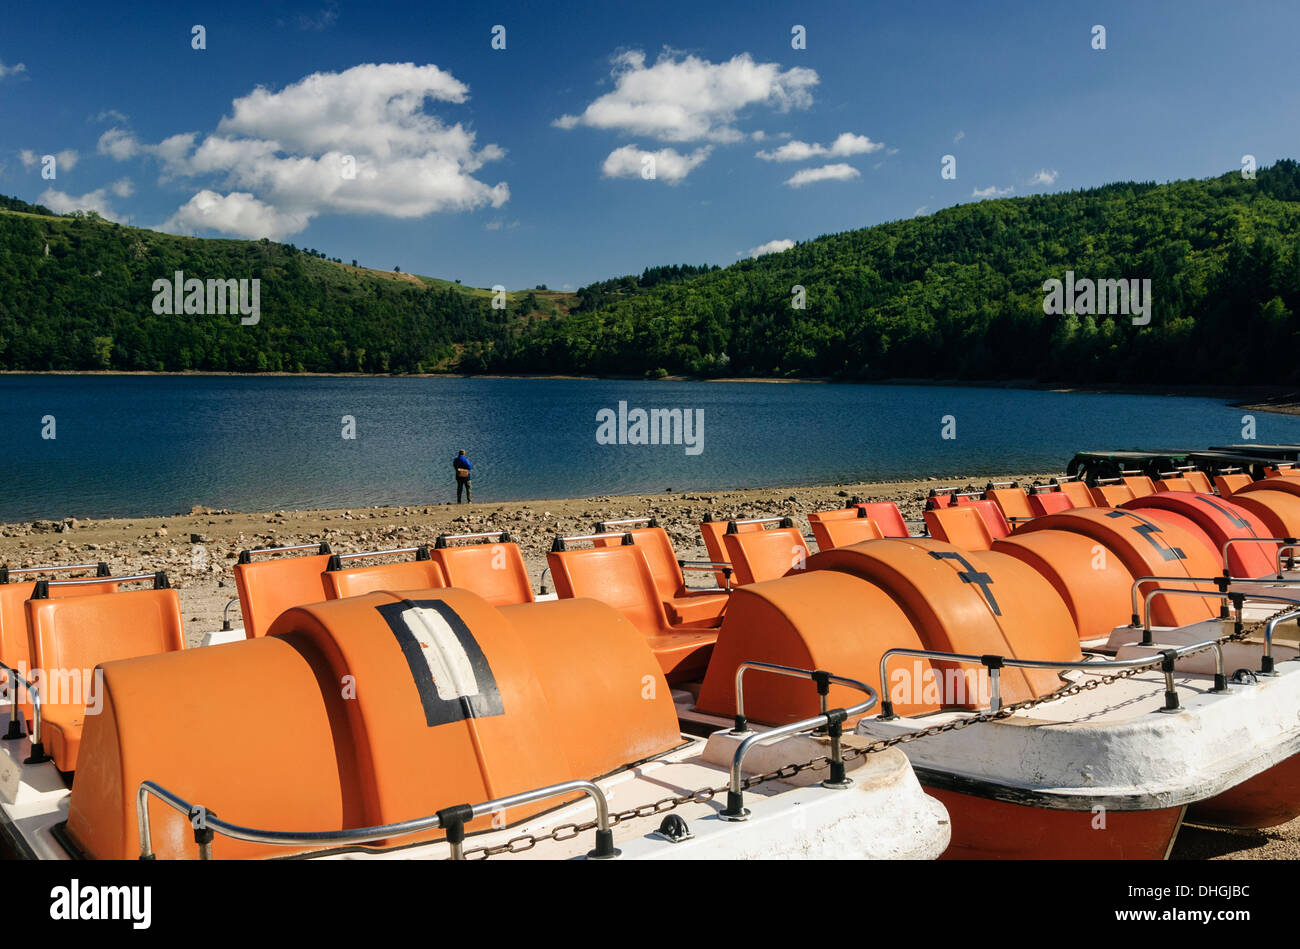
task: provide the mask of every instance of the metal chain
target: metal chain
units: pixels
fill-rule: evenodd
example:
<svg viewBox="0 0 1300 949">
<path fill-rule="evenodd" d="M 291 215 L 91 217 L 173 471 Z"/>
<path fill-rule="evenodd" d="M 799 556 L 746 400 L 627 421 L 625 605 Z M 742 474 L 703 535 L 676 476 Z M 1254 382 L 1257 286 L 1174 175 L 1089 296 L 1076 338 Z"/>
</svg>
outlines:
<svg viewBox="0 0 1300 949">
<path fill-rule="evenodd" d="M 1017 712 L 1111 684 L 1149 670 L 1149 665 L 1095 677 L 1062 688 L 1047 695 L 1004 706 L 995 712 L 985 712 L 885 739 L 879 739 L 861 747 L 846 747 L 841 757 L 847 762 L 923 738 L 1009 717 Z M 542 842 L 568 840 L 597 828 L 597 820 L 563 824 L 542 835 L 523 834 L 497 845 L 464 850 L 465 859 L 484 859 L 501 854 L 526 852 Z M 654 802 L 610 814 L 609 821 L 611 828 L 626 820 L 648 817 L 668 812 L 684 804 L 695 802 L 704 803 L 729 790 L 728 784 L 717 787 L 706 787 L 687 794 L 669 796 Z M 822 770 L 830 765 L 830 756 L 822 755 L 801 764 L 789 764 L 773 770 L 743 778 L 742 791 L 769 781 L 789 778 L 808 770 Z M 1180 658 L 1199 654 L 1218 644 L 1242 640 L 1262 630 L 1270 620 L 1295 608 L 1287 605 L 1264 619 L 1248 625 Z M 1152 659 L 1152 665 L 1162 658 L 1158 656 Z"/>
</svg>

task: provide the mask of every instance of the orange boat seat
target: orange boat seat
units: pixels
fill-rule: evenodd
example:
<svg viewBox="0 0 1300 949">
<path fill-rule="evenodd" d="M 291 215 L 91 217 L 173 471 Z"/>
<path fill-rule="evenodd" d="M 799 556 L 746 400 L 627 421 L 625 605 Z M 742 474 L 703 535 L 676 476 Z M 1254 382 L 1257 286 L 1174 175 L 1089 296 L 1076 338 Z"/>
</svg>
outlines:
<svg viewBox="0 0 1300 949">
<path fill-rule="evenodd" d="M 447 544 L 447 538 L 439 536 L 431 553 L 432 559 L 441 567 L 447 585 L 474 592 L 495 606 L 517 605 L 534 602 L 535 596 L 524 560 L 517 544 L 510 540 L 508 534 L 502 534 L 498 541 L 475 544 L 451 546 Z"/>
<path fill-rule="evenodd" d="M 485 802 L 564 781 L 599 778 L 669 751 L 682 743 L 670 690 L 641 634 L 617 612 L 590 599 L 495 607 L 466 590 L 448 588 L 403 594 L 377 592 L 288 610 L 264 638 L 104 664 L 105 711 L 88 719 L 68 808 L 67 835 L 84 855 L 101 860 L 138 857 L 136 789 L 150 779 L 237 825 L 274 830 L 309 831 L 349 829 L 413 820 L 455 805 Z M 187 815 L 152 800 L 148 803 L 157 859 L 194 858 L 197 853 Z M 217 859 L 282 857 L 305 849 L 234 840 L 217 833 L 212 852 Z M 511 826 L 576 796 L 519 805 L 472 821 L 469 833 L 493 826 Z M 441 829 L 365 844 L 366 848 L 390 849 L 444 837 Z M 339 682 L 356 682 L 355 691 L 340 690 Z"/>
<path fill-rule="evenodd" d="M 999 506 L 993 500 L 983 499 L 977 499 L 970 502 L 967 506 L 973 507 L 983 519 L 993 540 L 1007 536 L 1010 532 L 1010 527 Z"/>
<path fill-rule="evenodd" d="M 1032 494 L 1028 497 L 1029 503 L 1036 516 L 1044 516 L 1077 507 L 1072 498 L 1063 491 Z M 1092 506 L 1090 502 L 1085 506 Z"/>
<path fill-rule="evenodd" d="M 886 536 L 878 524 L 866 516 L 850 520 L 836 519 L 829 521 L 810 521 L 815 540 L 819 550 L 827 550 L 875 539 L 882 539 Z"/>
<path fill-rule="evenodd" d="M 887 537 L 899 537 L 904 538 L 909 536 L 909 530 L 900 510 L 894 501 L 880 501 L 878 502 L 859 502 L 854 505 L 865 512 L 867 517 L 876 522 Z"/>
<path fill-rule="evenodd" d="M 31 598 L 36 586 L 36 581 L 0 582 L 0 661 L 20 671 L 20 666 L 33 667 L 29 644 L 29 633 L 25 605 L 26 601 Z M 51 584 L 48 588 L 48 595 L 52 597 L 83 596 L 117 592 L 119 584 L 114 579 L 97 579 L 97 583 Z M 0 671 L 0 681 L 4 681 L 5 672 Z"/>
<path fill-rule="evenodd" d="M 1155 493 L 1155 487 L 1151 479 L 1144 475 L 1127 475 L 1122 478 L 1125 485 L 1127 485 L 1133 493 L 1133 497 L 1140 497 Z"/>
<path fill-rule="evenodd" d="M 946 509 L 925 511 L 924 516 L 929 532 L 934 539 L 945 542 L 966 550 L 987 550 L 991 548 L 993 539 L 985 520 L 977 511 L 967 506 L 954 506 Z"/>
<path fill-rule="evenodd" d="M 988 487 L 986 491 L 986 497 L 996 503 L 1006 521 L 1012 524 L 1022 520 L 1026 520 L 1035 516 L 1029 505 L 1026 491 L 1018 487 Z"/>
<path fill-rule="evenodd" d="M 327 544 L 321 544 L 319 553 L 305 556 L 291 556 L 265 560 L 252 560 L 256 550 L 241 551 L 233 572 L 247 639 L 263 636 L 281 613 L 292 607 L 330 599 L 330 593 L 324 578 L 332 553 Z"/>
<path fill-rule="evenodd" d="M 783 577 L 792 570 L 801 570 L 809 557 L 809 549 L 801 532 L 793 526 L 782 526 L 769 530 L 746 532 L 729 532 L 723 536 L 728 560 L 732 565 L 737 586 Z M 782 525 L 789 523 L 787 518 Z"/>
<path fill-rule="evenodd" d="M 447 583 L 440 565 L 427 557 L 427 550 L 425 559 L 352 567 L 341 566 L 347 562 L 335 554 L 329 561 L 323 578 L 328 600 L 359 595 L 377 590 L 420 590 L 445 587 Z"/>
<path fill-rule="evenodd" d="M 1163 478 L 1154 484 L 1154 493 L 1183 492 L 1190 492 L 1194 490 L 1191 484 L 1185 477 L 1177 476 L 1178 477 Z"/>
<path fill-rule="evenodd" d="M 31 638 L 25 605 L 35 590 L 37 581 L 0 583 L 0 661 L 13 668 L 30 680 L 32 670 L 39 667 L 33 661 L 30 644 Z M 117 580 L 103 579 L 97 582 L 70 584 L 55 583 L 48 586 L 48 595 L 54 597 L 71 597 L 115 593 L 119 588 Z M 33 707 L 25 688 L 21 693 L 20 708 L 30 724 L 33 718 Z M 0 669 L 0 684 L 8 685 L 8 674 Z M 106 568 L 101 573 L 106 578 Z"/>
<path fill-rule="evenodd" d="M 1084 481 L 1058 479 L 1053 479 L 1052 483 L 1058 487 L 1060 493 L 1069 498 L 1073 507 L 1089 507 L 1093 504 L 1090 490 Z"/>
<path fill-rule="evenodd" d="M 703 672 L 716 639 L 716 630 L 672 627 L 644 555 L 637 545 L 616 546 L 553 550 L 547 556 L 558 596 L 563 599 L 584 597 L 597 600 L 615 609 L 632 622 L 645 638 L 670 683 L 689 681 Z"/>
<path fill-rule="evenodd" d="M 925 503 L 924 510 L 929 510 L 944 509 L 955 505 L 955 496 L 957 489 L 952 488 L 943 490 L 931 489 Z"/>
<path fill-rule="evenodd" d="M 715 628 L 720 624 L 729 598 L 729 593 L 687 589 L 681 564 L 677 558 L 670 539 L 662 527 L 652 526 L 632 529 L 620 534 L 609 534 L 607 539 L 597 539 L 593 542 L 600 547 L 622 545 L 630 537 L 634 546 L 641 551 L 648 565 L 670 625 Z"/>
<path fill-rule="evenodd" d="M 1183 477 L 1188 483 L 1194 492 L 1209 494 L 1215 493 L 1209 477 L 1205 472 L 1193 469 L 1184 472 Z"/>
<path fill-rule="evenodd" d="M 732 522 L 727 520 L 716 520 L 710 512 L 703 523 L 699 524 L 709 561 L 727 563 L 727 557 L 723 538 Z M 736 522 L 738 531 L 745 532 L 762 530 L 763 525 L 752 520 L 741 520 Z M 732 582 L 723 571 L 719 570 L 714 572 L 717 587 L 725 589 L 730 586 Z"/>
<path fill-rule="evenodd" d="M 1232 473 L 1215 476 L 1214 484 L 1220 496 L 1229 497 L 1242 488 L 1252 483 L 1253 480 L 1247 473 Z"/>
<path fill-rule="evenodd" d="M 84 723 L 89 712 L 101 712 L 103 699 L 93 672 L 97 665 L 115 660 L 183 650 L 184 638 L 179 599 L 174 589 L 164 588 L 27 600 L 26 605 L 33 665 L 42 671 L 42 742 L 60 771 L 75 771 Z"/>
<path fill-rule="evenodd" d="M 1092 502 L 1089 506 L 1104 507 L 1116 507 L 1134 498 L 1134 494 L 1127 484 L 1120 483 L 1116 484 L 1095 485 L 1091 490 Z"/>
</svg>

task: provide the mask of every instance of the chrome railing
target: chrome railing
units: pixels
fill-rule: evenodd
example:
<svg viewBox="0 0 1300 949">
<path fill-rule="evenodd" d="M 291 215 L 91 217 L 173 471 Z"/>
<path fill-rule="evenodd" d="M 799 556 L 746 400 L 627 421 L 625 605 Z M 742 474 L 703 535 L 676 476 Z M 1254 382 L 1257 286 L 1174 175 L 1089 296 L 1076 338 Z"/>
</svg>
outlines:
<svg viewBox="0 0 1300 949">
<path fill-rule="evenodd" d="M 1222 648 L 1218 641 L 1208 640 L 1202 642 L 1160 649 L 1156 655 L 1125 660 L 1109 659 L 1095 659 L 1066 661 L 1050 660 L 1030 660 L 999 656 L 952 653 L 924 649 L 892 648 L 882 654 L 879 670 L 883 689 L 888 693 L 886 685 L 888 659 L 894 655 L 982 665 L 988 670 L 990 681 L 990 713 L 1001 711 L 1000 670 L 1005 667 L 1050 670 L 1076 669 L 1090 671 L 1103 669 L 1126 670 L 1143 668 L 1160 664 L 1165 678 L 1165 705 L 1160 711 L 1171 712 L 1178 711 L 1180 707 L 1173 676 L 1177 658 L 1212 648 L 1217 658 L 1213 694 L 1227 691 Z M 880 721 L 897 719 L 891 700 L 887 696 L 881 703 Z"/>
<path fill-rule="evenodd" d="M 607 800 L 599 785 L 585 780 L 568 781 L 472 805 L 456 805 L 424 817 L 382 825 L 342 830 L 316 831 L 272 831 L 241 826 L 221 819 L 205 807 L 193 804 L 155 782 L 146 780 L 137 789 L 137 821 L 141 860 L 157 859 L 153 851 L 148 799 L 153 797 L 185 815 L 193 828 L 200 859 L 211 859 L 214 836 L 273 846 L 303 846 L 323 848 L 359 844 L 403 836 L 443 827 L 453 860 L 464 860 L 465 825 L 475 818 L 524 804 L 580 792 L 593 799 L 597 814 L 596 847 L 585 856 L 590 859 L 609 859 L 619 856 L 620 851 L 614 848 Z"/>
<path fill-rule="evenodd" d="M 19 683 L 28 691 L 33 708 L 33 723 L 31 733 L 32 750 L 31 755 L 24 763 L 37 763 L 49 760 L 43 749 L 42 736 L 42 713 L 39 686 L 31 682 L 6 663 L 0 662 L 0 666 L 8 675 L 7 685 L 11 706 L 11 714 L 7 732 L 2 740 L 13 740 L 23 737 L 19 706 Z"/>
<path fill-rule="evenodd" d="M 830 774 L 821 786 L 833 789 L 844 789 L 853 783 L 847 776 L 842 751 L 842 731 L 845 720 L 865 713 L 876 705 L 878 696 L 875 690 L 860 681 L 839 676 L 820 670 L 809 670 L 769 663 L 751 661 L 741 663 L 736 672 L 736 689 L 737 711 L 733 735 L 748 735 L 740 743 L 733 755 L 730 769 L 726 808 L 717 816 L 727 821 L 744 821 L 750 815 L 743 802 L 743 760 L 755 744 L 811 730 L 826 728 L 831 743 Z M 748 668 L 812 680 L 817 686 L 823 711 L 820 715 L 761 732 L 751 732 L 743 713 L 743 675 Z M 846 709 L 826 709 L 827 695 L 831 681 L 863 692 L 867 699 Z"/>
<path fill-rule="evenodd" d="M 442 549 L 449 546 L 448 541 L 473 540 L 492 538 L 497 538 L 500 543 L 513 543 L 512 538 L 506 530 L 494 530 L 490 531 L 456 534 L 442 534 L 437 536 L 434 545 L 434 549 Z"/>
</svg>

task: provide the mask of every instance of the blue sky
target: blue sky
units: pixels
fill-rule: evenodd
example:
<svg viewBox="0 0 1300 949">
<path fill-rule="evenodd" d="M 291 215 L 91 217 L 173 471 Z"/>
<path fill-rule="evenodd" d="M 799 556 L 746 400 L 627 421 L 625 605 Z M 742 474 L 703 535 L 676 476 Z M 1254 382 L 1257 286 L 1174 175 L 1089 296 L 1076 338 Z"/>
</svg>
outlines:
<svg viewBox="0 0 1300 949">
<path fill-rule="evenodd" d="M 271 236 L 369 266 L 461 279 L 471 285 L 571 287 L 665 263 L 730 263 L 765 245 L 876 224 L 994 195 L 1066 190 L 1126 179 L 1162 181 L 1224 173 L 1252 153 L 1260 164 L 1298 155 L 1300 5 L 1282 2 L 904 3 L 365 3 L 286 0 L 261 4 L 113 3 L 76 11 L 64 5 L 10 4 L 0 36 L 0 192 L 64 208 L 93 207 L 129 223 L 209 236 Z M 57 179 L 42 180 L 42 155 L 55 155 Z M 943 155 L 956 156 L 956 179 L 940 178 Z M 642 154 L 655 154 L 656 178 L 642 178 Z M 795 24 L 806 27 L 806 50 L 790 45 Z M 193 25 L 206 29 L 206 50 L 192 49 Z M 1096 24 L 1106 27 L 1106 50 L 1090 46 Z M 504 51 L 490 47 L 497 24 L 506 27 Z M 353 156 L 356 178 L 343 178 L 343 155 Z"/>
</svg>

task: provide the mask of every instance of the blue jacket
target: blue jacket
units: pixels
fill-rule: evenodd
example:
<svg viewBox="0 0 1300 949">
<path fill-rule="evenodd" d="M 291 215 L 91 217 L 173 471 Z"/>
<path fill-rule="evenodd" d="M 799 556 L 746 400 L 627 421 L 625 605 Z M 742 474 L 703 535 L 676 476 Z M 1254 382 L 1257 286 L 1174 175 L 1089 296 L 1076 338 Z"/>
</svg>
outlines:
<svg viewBox="0 0 1300 949">
<path fill-rule="evenodd" d="M 458 469 L 463 469 L 467 472 L 472 469 L 472 465 L 467 457 L 459 456 L 453 459 L 453 466 Z"/>
</svg>

